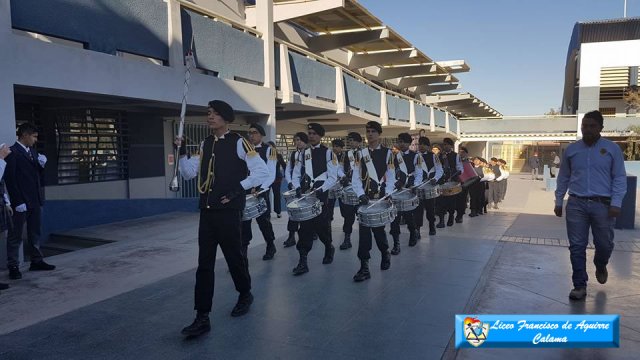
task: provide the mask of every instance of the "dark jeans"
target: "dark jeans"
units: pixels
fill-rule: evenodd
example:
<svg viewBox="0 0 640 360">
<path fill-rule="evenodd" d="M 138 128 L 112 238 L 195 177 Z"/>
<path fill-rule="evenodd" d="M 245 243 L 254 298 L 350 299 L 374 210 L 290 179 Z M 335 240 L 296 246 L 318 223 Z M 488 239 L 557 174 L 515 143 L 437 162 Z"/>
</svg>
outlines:
<svg viewBox="0 0 640 360">
<path fill-rule="evenodd" d="M 357 209 L 358 209 L 357 205 L 349 205 L 343 204 L 341 200 L 339 200 L 339 205 L 341 214 L 344 219 L 343 228 L 343 232 L 346 234 L 351 234 L 356 219 Z"/>
<path fill-rule="evenodd" d="M 288 222 L 287 226 L 287 230 L 290 232 L 297 232 L 299 229 L 299 222 L 289 219 Z"/>
<path fill-rule="evenodd" d="M 40 250 L 41 228 L 41 207 L 28 208 L 26 212 L 19 212 L 15 210 L 12 218 L 13 226 L 9 229 L 7 239 L 7 267 L 19 266 L 19 249 L 22 242 L 22 235 L 25 221 L 27 225 L 27 242 L 25 246 L 31 262 L 35 263 L 43 260 L 43 255 Z"/>
<path fill-rule="evenodd" d="M 280 182 L 275 183 L 275 181 L 271 186 L 272 192 L 273 190 L 274 204 L 274 212 L 277 214 L 281 214 L 282 209 L 281 206 L 281 187 L 282 183 Z M 268 195 L 267 198 L 268 200 Z"/>
<path fill-rule="evenodd" d="M 267 211 L 256 219 L 260 230 L 266 243 L 273 243 L 275 239 L 274 231 L 270 219 L 270 203 L 268 193 L 262 193 L 261 197 L 265 198 L 267 205 Z M 246 221 L 242 221 L 242 241 L 243 251 L 246 253 L 249 245 L 252 238 L 251 220 Z"/>
<path fill-rule="evenodd" d="M 426 218 L 431 226 L 435 222 L 435 218 L 436 208 L 435 210 L 436 198 L 432 199 L 426 199 L 428 200 L 421 199 L 420 204 L 416 209 L 414 213 L 415 215 L 415 221 L 416 227 L 422 227 L 424 223 L 425 214 L 426 212 Z"/>
<path fill-rule="evenodd" d="M 587 285 L 588 276 L 586 270 L 586 250 L 588 243 L 590 227 L 593 236 L 595 249 L 594 264 L 597 266 L 603 266 L 607 265 L 614 247 L 614 234 L 613 227 L 616 219 L 608 216 L 609 206 L 600 202 L 592 201 L 570 197 L 566 207 L 566 221 L 569 244 L 570 256 L 573 272 L 572 278 L 574 287 L 583 287 Z"/>
<path fill-rule="evenodd" d="M 199 253 L 198 258 L 198 267 L 196 273 L 195 298 L 195 310 L 206 312 L 211 312 L 214 290 L 215 276 L 214 272 L 217 249 L 219 244 L 223 253 L 237 291 L 242 294 L 249 292 L 251 288 L 251 281 L 246 260 L 246 254 L 243 253 L 241 241 L 241 221 L 242 211 L 229 209 L 221 210 L 201 210 L 198 234 Z"/>
<path fill-rule="evenodd" d="M 476 212 L 480 212 L 484 206 L 484 200 L 485 182 L 476 182 L 469 187 L 470 205 L 470 209 Z"/>
<path fill-rule="evenodd" d="M 312 219 L 300 222 L 299 237 L 300 239 L 296 246 L 300 254 L 306 256 L 311 251 L 313 243 L 313 237 L 314 233 L 318 235 L 318 237 L 327 249 L 332 246 L 332 237 L 330 227 L 330 208 L 325 204 L 320 215 Z M 327 203 L 326 198 L 323 204 Z"/>
<path fill-rule="evenodd" d="M 385 229 L 384 227 L 379 227 L 371 228 L 360 224 L 359 227 L 359 244 L 358 251 L 357 255 L 360 260 L 366 260 L 370 259 L 370 251 L 372 247 L 372 232 L 375 239 L 377 246 L 381 253 L 385 253 L 389 249 L 389 245 L 387 239 Z"/>
</svg>

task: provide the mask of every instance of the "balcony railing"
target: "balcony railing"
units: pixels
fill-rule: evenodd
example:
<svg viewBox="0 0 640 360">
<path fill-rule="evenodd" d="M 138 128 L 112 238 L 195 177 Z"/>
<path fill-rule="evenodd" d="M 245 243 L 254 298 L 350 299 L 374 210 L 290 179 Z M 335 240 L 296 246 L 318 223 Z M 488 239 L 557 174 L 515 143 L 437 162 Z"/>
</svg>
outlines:
<svg viewBox="0 0 640 360">
<path fill-rule="evenodd" d="M 390 118 L 401 121 L 409 121 L 410 109 L 410 105 L 408 100 L 400 98 L 387 94 L 387 105 L 388 113 Z"/>
<path fill-rule="evenodd" d="M 289 57 L 293 87 L 294 91 L 311 97 L 334 101 L 336 100 L 336 82 L 335 69 L 330 66 L 294 52 L 289 51 Z"/>
</svg>

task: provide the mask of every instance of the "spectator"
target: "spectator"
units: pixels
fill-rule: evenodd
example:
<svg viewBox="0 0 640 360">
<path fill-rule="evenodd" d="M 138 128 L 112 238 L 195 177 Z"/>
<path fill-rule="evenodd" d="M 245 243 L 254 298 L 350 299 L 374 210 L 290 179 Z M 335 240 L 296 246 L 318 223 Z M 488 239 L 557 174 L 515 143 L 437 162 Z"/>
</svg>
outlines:
<svg viewBox="0 0 640 360">
<path fill-rule="evenodd" d="M 560 164 L 560 158 L 554 151 L 553 153 L 552 151 L 551 156 L 553 159 L 552 166 L 551 164 L 550 171 L 551 177 L 554 178 L 557 176 L 558 171 Z"/>
<path fill-rule="evenodd" d="M 536 180 L 538 179 L 539 167 L 540 163 L 537 152 L 534 152 L 533 156 L 530 157 L 528 165 L 531 168 L 532 180 Z"/>
</svg>

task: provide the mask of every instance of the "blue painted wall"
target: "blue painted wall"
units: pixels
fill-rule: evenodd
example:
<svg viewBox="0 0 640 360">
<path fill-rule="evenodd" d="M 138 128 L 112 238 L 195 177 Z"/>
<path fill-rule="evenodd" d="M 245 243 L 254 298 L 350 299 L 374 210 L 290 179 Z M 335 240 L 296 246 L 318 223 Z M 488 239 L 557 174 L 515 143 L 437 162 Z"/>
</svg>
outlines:
<svg viewBox="0 0 640 360">
<path fill-rule="evenodd" d="M 300 93 L 305 94 L 311 97 L 319 97 L 335 101 L 336 83 L 335 69 L 332 67 L 317 61 L 312 60 L 302 55 L 293 52 L 289 52 L 289 56 L 293 87 L 294 91 Z"/>
<path fill-rule="evenodd" d="M 43 235 L 46 239 L 49 234 L 84 227 L 110 223 L 177 211 L 198 211 L 198 199 L 124 199 L 120 200 L 56 200 L 46 201 L 43 210 Z"/>
<path fill-rule="evenodd" d="M 416 105 L 415 110 L 416 108 L 416 119 L 417 123 L 427 125 L 431 124 L 430 123 L 430 108 L 426 106 L 420 105 Z"/>
<path fill-rule="evenodd" d="M 406 99 L 395 97 L 387 93 L 387 106 L 389 117 L 393 119 L 404 121 L 409 121 L 410 107 L 409 101 L 406 100 Z"/>
<path fill-rule="evenodd" d="M 435 120 L 435 124 L 438 128 L 439 127 L 445 128 L 446 122 L 446 116 L 444 111 L 438 110 L 436 109 L 434 112 Z"/>
<path fill-rule="evenodd" d="M 168 21 L 167 6 L 165 2 L 156 0 L 41 0 L 10 0 L 11 9 L 12 27 L 84 43 L 87 49 L 115 55 L 118 50 L 168 61 Z"/>
<path fill-rule="evenodd" d="M 186 53 L 191 43 L 192 33 L 194 41 L 194 53 L 197 65 L 200 68 L 216 72 L 220 78 L 234 80 L 238 77 L 264 84 L 264 61 L 263 40 L 206 17 L 194 12 L 183 8 L 181 12 L 184 49 Z"/>
<path fill-rule="evenodd" d="M 376 89 L 366 84 L 360 82 L 354 78 L 346 74 L 343 75 L 345 89 L 345 93 L 348 106 L 354 107 L 378 116 L 380 115 L 381 100 L 380 99 L 380 92 Z"/>
</svg>

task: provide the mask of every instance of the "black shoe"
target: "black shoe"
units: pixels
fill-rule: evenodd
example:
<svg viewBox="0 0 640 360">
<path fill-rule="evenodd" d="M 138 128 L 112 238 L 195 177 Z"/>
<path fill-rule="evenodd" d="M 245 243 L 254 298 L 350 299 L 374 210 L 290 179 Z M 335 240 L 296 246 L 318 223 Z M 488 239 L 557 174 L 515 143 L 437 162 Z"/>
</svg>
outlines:
<svg viewBox="0 0 640 360">
<path fill-rule="evenodd" d="M 585 299 L 587 294 L 586 287 L 576 287 L 570 291 L 569 298 L 572 300 L 583 300 Z"/>
<path fill-rule="evenodd" d="M 55 269 L 56 267 L 53 265 L 48 264 L 44 261 L 41 261 L 37 262 L 32 262 L 29 268 L 29 271 L 50 271 Z"/>
<path fill-rule="evenodd" d="M 298 265 L 293 269 L 293 274 L 296 276 L 309 272 L 309 269 L 307 265 L 307 258 L 305 254 L 305 256 L 301 255 L 300 258 Z"/>
<path fill-rule="evenodd" d="M 597 281 L 601 284 L 605 284 L 607 282 L 608 278 L 608 272 L 606 266 L 607 265 L 603 266 L 596 266 L 596 277 Z"/>
<path fill-rule="evenodd" d="M 440 221 L 439 222 L 436 226 L 438 228 L 444 228 L 445 226 L 444 218 L 442 217 L 440 217 Z"/>
<path fill-rule="evenodd" d="M 398 255 L 401 251 L 400 247 L 399 236 L 393 236 L 393 247 L 391 251 L 391 254 L 394 255 Z"/>
<path fill-rule="evenodd" d="M 463 218 L 461 217 L 456 217 L 455 222 L 457 223 L 461 223 L 463 222 Z"/>
<path fill-rule="evenodd" d="M 471 211 L 469 215 L 469 217 L 474 217 L 478 216 L 477 212 L 475 211 Z"/>
<path fill-rule="evenodd" d="M 231 317 L 238 317 L 244 315 L 249 312 L 250 307 L 253 302 L 254 298 L 250 291 L 248 293 L 240 295 L 236 304 L 231 313 Z"/>
<path fill-rule="evenodd" d="M 447 226 L 453 226 L 454 224 L 454 217 L 450 215 L 447 222 Z"/>
<path fill-rule="evenodd" d="M 184 335 L 193 337 L 198 336 L 210 331 L 211 329 L 208 313 L 203 314 L 198 314 L 194 320 L 192 324 L 182 329 L 181 333 Z"/>
<path fill-rule="evenodd" d="M 340 250 L 345 250 L 351 248 L 352 246 L 350 238 L 351 233 L 345 233 L 344 240 L 342 244 L 339 246 Z"/>
<path fill-rule="evenodd" d="M 416 230 L 416 236 L 417 240 L 420 240 L 421 238 L 420 227 L 417 227 Z"/>
<path fill-rule="evenodd" d="M 267 244 L 266 252 L 262 259 L 266 261 L 266 260 L 270 260 L 273 259 L 276 252 L 276 248 L 273 242 Z"/>
<path fill-rule="evenodd" d="M 0 290 L 5 290 L 9 288 L 10 286 L 8 284 L 4 283 L 0 283 Z"/>
<path fill-rule="evenodd" d="M 281 214 L 277 214 L 277 218 L 281 218 Z"/>
<path fill-rule="evenodd" d="M 371 278 L 368 266 L 368 260 L 361 260 L 361 267 L 358 272 L 354 275 L 353 280 L 356 282 L 361 282 Z"/>
<path fill-rule="evenodd" d="M 387 270 L 390 268 L 391 262 L 391 256 L 389 252 L 387 251 L 383 253 L 382 254 L 381 264 L 380 266 L 381 270 Z"/>
<path fill-rule="evenodd" d="M 295 236 L 295 232 L 290 232 L 289 236 L 285 242 L 283 244 L 285 248 L 286 248 L 297 245 L 296 244 Z"/>
<path fill-rule="evenodd" d="M 336 248 L 332 245 L 331 244 L 329 248 L 325 248 L 325 254 L 323 259 L 322 264 L 330 264 L 332 263 L 334 258 L 335 249 Z"/>
<path fill-rule="evenodd" d="M 22 274 L 17 266 L 13 266 L 9 267 L 9 278 L 13 280 L 21 279 L 22 278 Z"/>
<path fill-rule="evenodd" d="M 416 231 L 415 231 L 410 234 L 409 241 L 408 245 L 411 247 L 415 246 L 417 243 L 418 237 L 416 233 Z"/>
<path fill-rule="evenodd" d="M 436 235 L 436 226 L 435 228 L 434 224 L 430 224 L 429 227 L 429 235 L 431 236 Z"/>
</svg>

